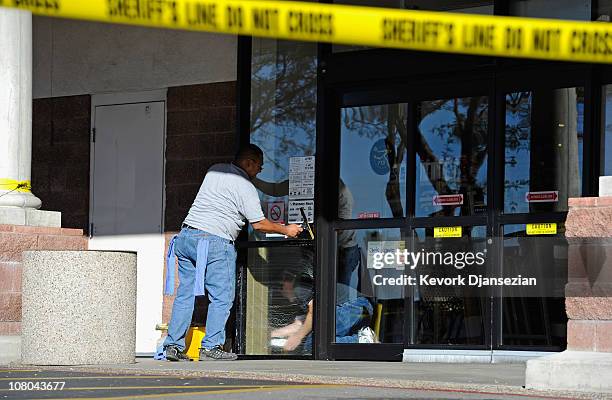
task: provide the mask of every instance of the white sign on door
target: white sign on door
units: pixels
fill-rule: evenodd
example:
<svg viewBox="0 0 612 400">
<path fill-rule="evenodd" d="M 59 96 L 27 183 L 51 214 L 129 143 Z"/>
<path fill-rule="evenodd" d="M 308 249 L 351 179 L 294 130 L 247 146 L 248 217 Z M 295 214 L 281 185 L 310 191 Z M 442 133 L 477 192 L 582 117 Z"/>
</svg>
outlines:
<svg viewBox="0 0 612 400">
<path fill-rule="evenodd" d="M 315 166 L 315 156 L 307 156 L 305 157 L 291 157 L 289 165 L 289 199 L 310 199 L 314 198 Z"/>
<path fill-rule="evenodd" d="M 288 213 L 289 217 L 289 223 L 302 223 L 303 220 L 300 208 L 304 208 L 305 213 L 309 223 L 314 223 L 314 200 L 302 200 L 298 201 L 289 201 L 289 209 Z"/>
</svg>

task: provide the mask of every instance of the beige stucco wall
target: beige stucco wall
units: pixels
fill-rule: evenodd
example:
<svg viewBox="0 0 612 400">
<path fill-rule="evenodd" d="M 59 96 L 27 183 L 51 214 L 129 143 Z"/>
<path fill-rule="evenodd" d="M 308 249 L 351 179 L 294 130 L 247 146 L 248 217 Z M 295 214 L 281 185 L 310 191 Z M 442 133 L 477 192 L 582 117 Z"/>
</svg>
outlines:
<svg viewBox="0 0 612 400">
<path fill-rule="evenodd" d="M 33 98 L 40 98 L 111 92 L 137 91 L 186 85 L 236 80 L 236 36 L 127 26 L 39 17 L 34 17 L 33 26 Z"/>
</svg>

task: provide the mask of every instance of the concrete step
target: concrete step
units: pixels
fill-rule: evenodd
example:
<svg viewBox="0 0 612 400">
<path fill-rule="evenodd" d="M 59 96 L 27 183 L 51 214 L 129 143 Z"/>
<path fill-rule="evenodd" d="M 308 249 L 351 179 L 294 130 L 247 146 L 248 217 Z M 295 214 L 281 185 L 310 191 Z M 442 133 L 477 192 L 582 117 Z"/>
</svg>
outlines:
<svg viewBox="0 0 612 400">
<path fill-rule="evenodd" d="M 612 393 L 612 353 L 571 351 L 566 351 L 556 354 L 527 361 L 526 373 L 526 385 L 527 389 L 548 390 L 559 390 Z"/>
<path fill-rule="evenodd" d="M 0 336 L 0 365 L 7 365 L 11 363 L 19 363 L 21 360 L 21 336 Z"/>
</svg>

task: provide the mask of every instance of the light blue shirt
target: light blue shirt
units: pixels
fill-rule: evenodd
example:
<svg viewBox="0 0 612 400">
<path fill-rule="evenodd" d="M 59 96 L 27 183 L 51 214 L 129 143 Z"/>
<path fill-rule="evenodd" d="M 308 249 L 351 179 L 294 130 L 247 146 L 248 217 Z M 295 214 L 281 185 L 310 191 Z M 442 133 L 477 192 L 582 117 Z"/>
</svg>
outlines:
<svg viewBox="0 0 612 400">
<path fill-rule="evenodd" d="M 236 240 L 247 219 L 252 224 L 264 220 L 264 216 L 257 191 L 244 170 L 233 164 L 214 164 L 208 171 L 186 218 L 184 223 L 193 227 L 230 240 Z"/>
</svg>

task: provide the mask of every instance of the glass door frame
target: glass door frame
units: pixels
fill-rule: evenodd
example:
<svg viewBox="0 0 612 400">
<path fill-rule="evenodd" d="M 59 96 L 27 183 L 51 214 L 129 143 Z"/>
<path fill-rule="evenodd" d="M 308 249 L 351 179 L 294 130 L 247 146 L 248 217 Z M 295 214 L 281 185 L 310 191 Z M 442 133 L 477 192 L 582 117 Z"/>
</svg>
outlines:
<svg viewBox="0 0 612 400">
<path fill-rule="evenodd" d="M 402 351 L 409 348 L 446 349 L 462 349 L 556 351 L 561 349 L 527 346 L 504 346 L 502 339 L 503 300 L 499 295 L 492 297 L 489 309 L 483 317 L 491 327 L 482 346 L 415 345 L 410 343 L 411 325 L 407 317 L 404 321 L 404 344 L 333 344 L 335 286 L 326 282 L 336 282 L 336 266 L 335 231 L 339 229 L 380 228 L 406 228 L 409 232 L 418 227 L 469 225 L 486 226 L 487 236 L 501 237 L 503 225 L 545 222 L 564 222 L 567 212 L 504 214 L 505 94 L 513 91 L 585 86 L 582 196 L 593 195 L 599 171 L 599 160 L 591 155 L 597 153 L 598 132 L 592 132 L 598 115 L 594 110 L 598 101 L 591 78 L 591 68 L 587 66 L 566 65 L 549 69 L 550 65 L 537 66 L 533 68 L 516 68 L 517 63 L 512 61 L 512 68 L 495 68 L 491 71 L 461 73 L 450 78 L 418 79 L 418 83 L 384 84 L 371 85 L 362 81 L 356 84 L 328 85 L 324 90 L 324 133 L 318 135 L 318 154 L 325 154 L 319 169 L 327 172 L 319 179 L 325 179 L 321 201 L 326 230 L 319 229 L 318 248 L 323 249 L 319 264 L 335 266 L 321 271 L 324 278 L 316 281 L 326 287 L 318 293 L 327 295 L 316 299 L 326 307 L 317 307 L 319 321 L 326 321 L 318 326 L 317 333 L 326 358 L 339 360 L 344 359 L 401 360 Z M 480 216 L 437 217 L 414 217 L 416 159 L 415 144 L 416 111 L 415 102 L 440 98 L 466 97 L 470 95 L 487 95 L 489 99 L 488 121 L 487 214 Z M 371 220 L 338 220 L 337 212 L 340 142 L 340 111 L 341 107 L 396 103 L 409 103 L 409 137 L 406 185 L 407 213 L 405 218 Z M 502 248 L 498 245 L 490 259 L 495 268 L 502 268 Z M 404 300 L 407 310 L 411 310 L 411 303 L 408 298 Z"/>
<path fill-rule="evenodd" d="M 364 229 L 399 228 L 409 233 L 405 240 L 414 241 L 414 229 L 438 226 L 487 226 L 488 215 L 448 217 L 415 217 L 415 210 L 416 146 L 417 135 L 415 133 L 417 125 L 416 104 L 421 101 L 458 97 L 481 96 L 493 97 L 493 75 L 468 76 L 461 84 L 455 79 L 444 79 L 422 80 L 414 84 L 395 85 L 391 88 L 369 87 L 352 88 L 335 90 L 331 93 L 335 110 L 331 112 L 326 124 L 329 134 L 323 136 L 328 140 L 323 146 L 332 150 L 334 155 L 325 157 L 327 161 L 326 170 L 334 173 L 328 173 L 329 187 L 324 203 L 337 206 L 328 211 L 332 216 L 328 243 L 332 243 L 328 252 L 328 265 L 335 266 L 337 257 L 335 245 L 336 230 L 345 229 Z M 406 179 L 406 215 L 402 218 L 394 218 L 359 220 L 341 220 L 337 218 L 338 179 L 340 171 L 340 109 L 344 107 L 355 107 L 392 103 L 408 103 L 407 125 L 408 129 Z M 414 305 L 411 298 L 404 295 L 404 308 L 406 312 L 403 323 L 403 335 L 404 339 L 402 343 L 384 343 L 373 345 L 328 343 L 331 358 L 339 360 L 346 359 L 400 360 L 404 349 L 413 348 L 444 349 L 477 349 L 486 350 L 491 348 L 491 339 L 490 330 L 485 335 L 484 344 L 476 346 L 456 345 L 414 345 L 414 336 L 413 323 L 406 315 L 413 317 Z M 335 328 L 334 324 L 335 284 L 327 290 L 328 297 L 322 301 L 331 317 L 327 325 L 331 339 Z M 487 159 L 492 160 L 493 118 L 494 108 L 489 103 L 487 130 Z M 336 268 L 328 268 L 325 274 L 327 282 L 336 282 Z M 491 177 L 493 166 L 487 162 L 487 182 Z M 483 317 L 485 325 L 489 319 L 490 307 L 485 310 Z M 490 204 L 492 195 L 490 189 L 487 193 L 487 203 Z"/>
</svg>

